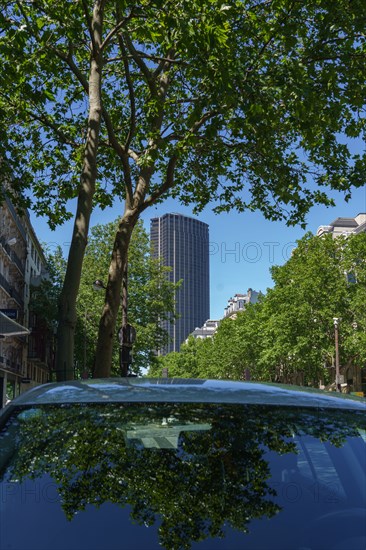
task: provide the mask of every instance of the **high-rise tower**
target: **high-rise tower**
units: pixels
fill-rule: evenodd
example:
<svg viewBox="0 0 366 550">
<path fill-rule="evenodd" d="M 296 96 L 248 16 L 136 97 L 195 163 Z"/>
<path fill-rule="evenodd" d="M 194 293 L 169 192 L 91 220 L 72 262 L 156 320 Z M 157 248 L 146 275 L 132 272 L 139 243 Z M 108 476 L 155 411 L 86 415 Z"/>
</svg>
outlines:
<svg viewBox="0 0 366 550">
<path fill-rule="evenodd" d="M 163 322 L 163 328 L 167 330 L 172 340 L 170 344 L 160 351 L 161 355 L 173 351 L 179 351 L 181 345 L 195 328 L 202 326 L 209 316 L 209 229 L 207 224 L 193 218 L 174 213 L 170 213 L 151 220 L 151 231 L 150 236 L 153 249 L 153 255 L 162 259 L 164 265 L 172 267 L 172 271 L 168 275 L 171 281 L 176 282 L 184 280 L 176 295 L 176 311 L 180 317 L 172 324 L 168 322 Z"/>
</svg>

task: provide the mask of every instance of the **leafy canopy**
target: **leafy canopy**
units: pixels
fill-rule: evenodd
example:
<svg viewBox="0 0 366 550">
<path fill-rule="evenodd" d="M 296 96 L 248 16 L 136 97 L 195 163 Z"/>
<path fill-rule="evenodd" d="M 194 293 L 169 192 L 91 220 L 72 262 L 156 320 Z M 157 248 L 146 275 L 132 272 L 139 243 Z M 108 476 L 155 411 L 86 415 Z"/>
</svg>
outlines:
<svg viewBox="0 0 366 550">
<path fill-rule="evenodd" d="M 174 304 L 175 292 L 180 286 L 168 281 L 166 277 L 167 268 L 161 265 L 159 261 L 151 257 L 148 235 L 139 221 L 134 230 L 130 246 L 129 279 L 129 297 L 128 320 L 135 328 L 137 337 L 133 352 L 133 371 L 137 372 L 156 361 L 155 350 L 168 342 L 168 334 L 161 327 L 159 319 L 174 318 Z M 99 318 L 103 302 L 103 292 L 98 292 L 93 289 L 93 281 L 106 279 L 109 265 L 109 259 L 117 222 L 112 222 L 104 225 L 98 224 L 92 228 L 84 260 L 80 289 L 76 306 L 77 312 L 77 319 L 75 341 L 75 371 L 78 378 L 85 370 L 89 374 L 93 373 L 95 350 Z M 62 256 L 62 252 L 59 247 L 54 254 L 49 253 L 48 258 L 49 265 L 52 269 L 50 280 L 43 283 L 37 294 L 33 307 L 53 320 L 57 319 L 57 300 L 60 294 L 61 284 L 65 267 L 65 260 Z M 119 374 L 119 353 L 116 336 L 113 340 L 114 347 L 112 373 Z M 121 308 L 119 308 L 118 329 L 121 324 Z"/>
<path fill-rule="evenodd" d="M 193 203 L 198 211 L 213 200 L 215 212 L 232 209 L 259 209 L 270 219 L 286 219 L 288 223 L 300 223 L 313 203 L 331 204 L 327 189 L 338 189 L 349 197 L 352 186 L 362 186 L 365 180 L 365 155 L 353 152 L 347 141 L 365 138 L 365 46 L 366 6 L 364 0 L 309 0 L 305 2 L 244 0 L 142 0 L 138 2 L 115 0 L 39 0 L 32 2 L 21 0 L 3 0 L 0 18 L 0 117 L 6 132 L 1 144 L 2 170 L 13 174 L 14 190 L 29 190 L 27 205 L 48 216 L 52 227 L 70 217 L 69 200 L 77 195 L 84 148 L 89 96 L 88 76 L 91 62 L 91 35 L 89 26 L 93 9 L 104 3 L 102 56 L 104 60 L 101 89 L 103 122 L 98 153 L 98 180 L 94 201 L 104 208 L 126 197 L 126 189 L 145 168 L 150 170 L 151 180 L 144 192 L 142 209 L 172 194 L 186 204 Z"/>
<path fill-rule="evenodd" d="M 235 319 L 229 318 L 223 319 L 212 339 L 197 341 L 192 338 L 183 346 L 180 353 L 170 354 L 163 358 L 159 367 L 152 368 L 151 375 L 161 375 L 161 368 L 167 367 L 170 376 L 180 377 L 245 379 L 245 370 L 249 369 L 253 380 L 271 381 L 315 385 L 334 382 L 335 347 L 334 318 L 339 318 L 339 347 L 341 372 L 347 380 L 348 369 L 360 370 L 366 363 L 366 316 L 365 312 L 366 294 L 366 233 L 333 239 L 331 234 L 320 238 L 308 233 L 300 240 L 290 259 L 282 266 L 272 267 L 274 286 L 255 304 L 250 304 Z"/>
</svg>

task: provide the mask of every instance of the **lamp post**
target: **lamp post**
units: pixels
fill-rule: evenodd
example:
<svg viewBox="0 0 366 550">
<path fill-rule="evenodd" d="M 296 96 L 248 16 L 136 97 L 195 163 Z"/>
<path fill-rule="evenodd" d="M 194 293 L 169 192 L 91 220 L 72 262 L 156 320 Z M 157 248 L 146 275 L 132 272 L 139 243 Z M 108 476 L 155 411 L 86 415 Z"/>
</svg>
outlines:
<svg viewBox="0 0 366 550">
<path fill-rule="evenodd" d="M 335 378 L 336 390 L 337 392 L 341 392 L 340 374 L 339 357 L 339 318 L 333 318 L 335 333 L 335 366 L 336 374 Z"/>
<path fill-rule="evenodd" d="M 83 379 L 87 379 L 89 375 L 87 367 L 87 326 L 88 312 L 86 307 L 85 306 L 84 317 L 84 339 L 83 360 L 83 369 L 81 377 Z"/>
<path fill-rule="evenodd" d="M 127 279 L 128 275 L 127 270 L 127 264 L 123 272 L 122 283 L 121 308 L 122 308 L 122 321 L 121 326 L 118 332 L 119 350 L 119 359 L 120 373 L 122 377 L 128 376 L 131 363 L 132 363 L 132 348 L 136 338 L 136 332 L 134 327 L 128 323 L 127 310 L 128 312 L 128 300 Z M 93 284 L 93 288 L 96 290 L 107 289 L 102 281 L 98 279 Z"/>
</svg>

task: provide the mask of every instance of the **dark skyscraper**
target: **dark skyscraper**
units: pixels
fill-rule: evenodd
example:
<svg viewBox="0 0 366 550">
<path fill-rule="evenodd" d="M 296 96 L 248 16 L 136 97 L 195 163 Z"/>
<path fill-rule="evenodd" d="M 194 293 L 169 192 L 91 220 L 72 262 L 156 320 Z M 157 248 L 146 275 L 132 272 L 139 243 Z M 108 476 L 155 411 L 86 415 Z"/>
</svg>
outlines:
<svg viewBox="0 0 366 550">
<path fill-rule="evenodd" d="M 178 214 L 166 214 L 161 217 L 151 219 L 151 241 L 154 256 L 162 258 L 164 265 L 169 266 L 173 269 L 168 275 L 171 281 L 176 282 L 182 279 L 182 284 L 176 295 L 176 311 L 180 316 L 173 325 L 167 322 L 163 322 L 163 328 L 167 330 L 173 341 L 164 349 L 159 351 L 163 354 L 173 351 L 179 351 L 181 345 L 195 328 L 201 326 L 209 317 L 209 234 L 208 225 L 196 219 Z"/>
</svg>

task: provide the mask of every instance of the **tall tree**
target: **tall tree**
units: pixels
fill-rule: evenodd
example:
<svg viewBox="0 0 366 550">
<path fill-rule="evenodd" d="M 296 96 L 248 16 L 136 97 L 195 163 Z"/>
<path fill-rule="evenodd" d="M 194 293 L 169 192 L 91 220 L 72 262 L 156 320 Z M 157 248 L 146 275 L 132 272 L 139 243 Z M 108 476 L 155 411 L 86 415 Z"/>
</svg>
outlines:
<svg viewBox="0 0 366 550">
<path fill-rule="evenodd" d="M 267 318 L 263 315 L 263 311 L 266 298 L 261 294 L 260 301 L 254 304 L 248 304 L 244 311 L 239 312 L 235 318 L 229 317 L 224 319 L 220 324 L 216 334 L 214 335 L 212 349 L 212 358 L 209 371 L 208 376 L 212 378 L 231 379 L 243 380 L 248 377 L 254 380 L 270 380 L 268 373 L 264 373 L 263 367 L 258 366 L 261 355 L 264 349 L 263 333 L 263 329 L 266 325 Z"/>
<path fill-rule="evenodd" d="M 108 45 L 108 38 L 103 41 L 103 25 L 106 0 L 96 0 L 89 6 L 84 2 L 25 2 L 20 0 L 5 2 L 0 19 L 2 60 L 7 77 L 13 84 L 3 88 L 1 111 L 8 123 L 7 149 L 4 164 L 12 167 L 15 197 L 17 201 L 17 191 L 27 185 L 32 188 L 33 196 L 37 201 L 34 210 L 48 213 L 51 227 L 68 217 L 64 202 L 71 197 L 78 196 L 74 227 L 63 288 L 60 297 L 60 310 L 58 330 L 57 367 L 59 378 L 73 378 L 73 340 L 76 317 L 75 307 L 80 281 L 82 262 L 86 244 L 97 176 L 97 155 L 102 117 L 101 89 L 102 85 L 103 51 Z M 83 95 L 88 97 L 88 107 L 83 106 Z"/>
<path fill-rule="evenodd" d="M 335 347 L 334 318 L 339 318 L 341 323 L 339 348 L 341 361 L 341 370 L 345 375 L 348 368 L 353 365 L 359 367 L 366 362 L 366 315 L 360 303 L 365 303 L 366 251 L 366 234 L 351 235 L 347 238 L 341 237 L 334 239 L 329 235 L 320 238 L 308 234 L 300 240 L 289 261 L 284 266 L 272 268 L 272 275 L 276 286 L 268 292 L 265 300 L 263 316 L 264 321 L 262 336 L 264 343 L 264 349 L 259 362 L 271 377 L 291 381 L 299 373 L 303 373 L 304 382 L 317 384 L 321 380 L 334 382 L 334 371 L 328 370 L 334 366 Z"/>
<path fill-rule="evenodd" d="M 133 350 L 133 361 L 132 370 L 136 373 L 141 373 L 149 365 L 153 364 L 156 360 L 155 351 L 168 342 L 168 334 L 162 329 L 159 321 L 165 319 L 174 319 L 175 295 L 179 288 L 179 283 L 175 284 L 168 281 L 166 273 L 169 268 L 162 266 L 160 261 L 151 257 L 148 235 L 143 227 L 142 222 L 138 222 L 133 231 L 130 246 L 128 301 L 129 323 L 133 325 L 136 330 L 136 340 Z M 118 221 L 104 225 L 98 225 L 92 228 L 85 256 L 82 274 L 80 291 L 77 303 L 77 309 L 80 322 L 75 357 L 81 365 L 80 360 L 83 356 L 83 334 L 86 335 L 90 371 L 95 374 L 95 360 L 95 346 L 97 339 L 98 322 L 103 301 L 101 294 L 97 298 L 90 283 L 98 279 L 104 279 L 107 275 L 111 251 Z M 115 375 L 120 373 L 119 357 L 116 334 L 114 334 L 113 342 L 112 371 Z M 120 308 L 118 318 L 120 327 L 122 307 Z"/>
<path fill-rule="evenodd" d="M 3 71 L 0 83 L 0 115 L 7 130 L 3 164 L 14 173 L 14 188 L 32 187 L 35 211 L 49 214 L 51 225 L 68 216 L 67 199 L 78 196 L 75 224 L 60 307 L 58 369 L 71 378 L 73 355 L 72 338 L 76 320 L 75 306 L 93 201 L 108 207 L 115 199 L 125 202 L 115 240 L 97 346 L 97 373 L 109 375 L 121 283 L 133 227 L 144 210 L 170 195 L 201 209 L 212 199 L 216 212 L 232 209 L 260 209 L 268 219 L 286 219 L 288 223 L 302 222 L 308 209 L 315 203 L 330 204 L 326 188 L 344 191 L 347 198 L 352 187 L 365 184 L 365 157 L 351 152 L 342 135 L 352 138 L 363 137 L 364 127 L 366 6 L 363 0 L 348 1 L 310 0 L 305 3 L 290 0 L 225 2 L 221 0 L 158 0 L 134 2 L 117 0 L 37 1 L 5 0 L 0 19 L 0 52 Z"/>
</svg>

